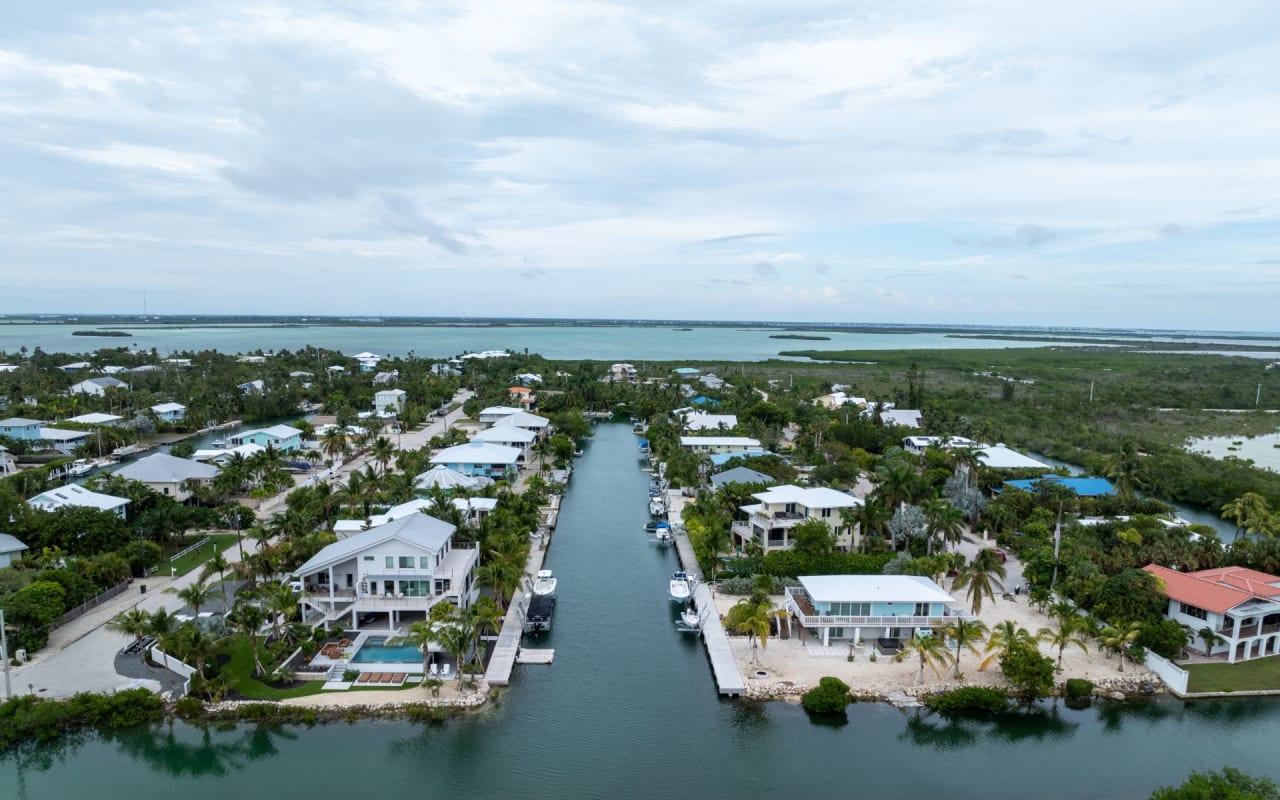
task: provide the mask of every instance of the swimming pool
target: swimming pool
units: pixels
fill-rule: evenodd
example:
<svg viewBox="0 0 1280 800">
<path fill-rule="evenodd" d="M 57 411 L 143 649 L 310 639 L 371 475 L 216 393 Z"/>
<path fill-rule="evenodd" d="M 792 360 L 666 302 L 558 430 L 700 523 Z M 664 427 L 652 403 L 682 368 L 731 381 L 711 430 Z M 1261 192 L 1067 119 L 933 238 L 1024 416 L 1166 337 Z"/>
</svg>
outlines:
<svg viewBox="0 0 1280 800">
<path fill-rule="evenodd" d="M 423 659 L 423 654 L 417 646 L 411 645 L 386 646 L 387 638 L 369 638 L 351 658 L 351 663 L 421 663 Z"/>
</svg>

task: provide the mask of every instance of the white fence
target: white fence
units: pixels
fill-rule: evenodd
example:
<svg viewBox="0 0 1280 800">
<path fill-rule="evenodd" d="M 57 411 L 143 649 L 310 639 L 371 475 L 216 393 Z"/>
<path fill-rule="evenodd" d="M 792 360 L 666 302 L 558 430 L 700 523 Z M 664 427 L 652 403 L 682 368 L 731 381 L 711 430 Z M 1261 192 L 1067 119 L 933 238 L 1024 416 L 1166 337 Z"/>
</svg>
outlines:
<svg viewBox="0 0 1280 800">
<path fill-rule="evenodd" d="M 185 677 L 183 688 L 184 695 L 189 693 L 190 689 L 191 678 L 196 674 L 196 670 L 175 657 L 169 655 L 160 650 L 158 646 L 152 646 L 150 653 L 152 660 L 163 665 L 168 669 Z"/>
<path fill-rule="evenodd" d="M 1145 666 L 1157 674 L 1172 692 L 1179 695 L 1185 695 L 1187 691 L 1189 673 L 1175 664 L 1148 649 L 1146 653 Z"/>
</svg>

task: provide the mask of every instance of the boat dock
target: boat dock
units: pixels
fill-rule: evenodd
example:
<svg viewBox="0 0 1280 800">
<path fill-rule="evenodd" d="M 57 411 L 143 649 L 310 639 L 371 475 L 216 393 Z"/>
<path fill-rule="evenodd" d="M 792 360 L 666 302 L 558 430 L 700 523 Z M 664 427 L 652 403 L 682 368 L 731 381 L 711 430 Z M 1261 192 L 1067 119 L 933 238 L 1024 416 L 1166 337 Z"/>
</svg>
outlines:
<svg viewBox="0 0 1280 800">
<path fill-rule="evenodd" d="M 516 663 L 523 664 L 552 664 L 554 656 L 554 649 L 540 649 L 520 648 Z"/>
<path fill-rule="evenodd" d="M 710 590 L 697 571 L 698 564 L 692 546 L 682 525 L 672 525 L 679 561 L 690 577 L 698 579 L 693 591 L 693 602 L 702 622 L 702 636 L 720 695 L 739 697 L 746 693 L 746 684 L 733 655 Z M 670 514 L 676 516 L 683 503 L 677 503 Z"/>
<path fill-rule="evenodd" d="M 491 686 L 509 686 L 512 671 L 521 651 L 520 645 L 524 630 L 524 617 L 528 599 L 523 588 L 517 588 L 513 595 L 492 653 L 484 680 Z M 540 536 L 534 538 L 526 568 L 526 578 L 531 581 L 542 567 L 550 537 Z"/>
</svg>

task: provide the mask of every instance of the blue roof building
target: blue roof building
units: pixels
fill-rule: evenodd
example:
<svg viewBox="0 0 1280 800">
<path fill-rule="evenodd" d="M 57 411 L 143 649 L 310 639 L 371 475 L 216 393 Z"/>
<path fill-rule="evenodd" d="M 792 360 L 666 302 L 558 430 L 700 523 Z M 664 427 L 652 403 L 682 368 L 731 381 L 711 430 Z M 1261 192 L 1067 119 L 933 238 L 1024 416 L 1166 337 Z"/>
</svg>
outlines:
<svg viewBox="0 0 1280 800">
<path fill-rule="evenodd" d="M 704 396 L 699 395 L 691 399 L 690 402 L 694 405 L 711 405 L 716 406 L 720 405 L 720 401 Z"/>
<path fill-rule="evenodd" d="M 1004 485 L 1030 492 L 1036 492 L 1035 484 L 1040 480 L 1059 483 L 1071 489 L 1079 497 L 1093 497 L 1116 494 L 1115 488 L 1107 479 L 1099 477 L 1070 477 L 1066 478 L 1050 474 L 1039 479 L 1025 480 L 1013 480 L 1005 481 Z"/>
</svg>

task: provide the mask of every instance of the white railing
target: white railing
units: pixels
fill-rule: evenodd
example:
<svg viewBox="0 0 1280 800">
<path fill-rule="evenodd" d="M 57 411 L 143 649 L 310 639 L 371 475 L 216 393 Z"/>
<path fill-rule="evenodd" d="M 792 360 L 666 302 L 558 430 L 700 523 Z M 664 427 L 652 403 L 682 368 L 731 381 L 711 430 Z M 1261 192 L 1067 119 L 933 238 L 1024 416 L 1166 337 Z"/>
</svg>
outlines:
<svg viewBox="0 0 1280 800">
<path fill-rule="evenodd" d="M 959 612 L 936 616 L 847 616 L 825 615 L 806 615 L 796 609 L 796 617 L 804 626 L 881 627 L 941 627 L 961 619 L 970 619 L 971 615 L 964 612 Z"/>
</svg>

